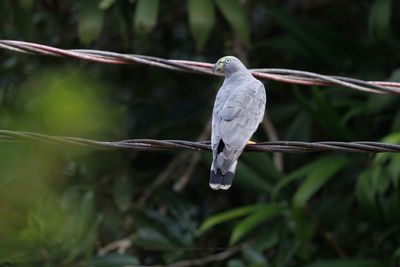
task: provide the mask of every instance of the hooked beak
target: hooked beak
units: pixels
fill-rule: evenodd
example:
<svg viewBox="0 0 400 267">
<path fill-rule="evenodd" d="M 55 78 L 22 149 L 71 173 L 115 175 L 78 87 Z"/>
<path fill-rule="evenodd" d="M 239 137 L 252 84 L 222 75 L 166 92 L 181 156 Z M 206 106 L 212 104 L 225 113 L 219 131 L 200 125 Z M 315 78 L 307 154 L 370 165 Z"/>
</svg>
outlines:
<svg viewBox="0 0 400 267">
<path fill-rule="evenodd" d="M 214 63 L 213 69 L 213 73 L 215 73 L 221 71 L 223 69 L 224 63 L 219 61 L 215 64 Z"/>
</svg>

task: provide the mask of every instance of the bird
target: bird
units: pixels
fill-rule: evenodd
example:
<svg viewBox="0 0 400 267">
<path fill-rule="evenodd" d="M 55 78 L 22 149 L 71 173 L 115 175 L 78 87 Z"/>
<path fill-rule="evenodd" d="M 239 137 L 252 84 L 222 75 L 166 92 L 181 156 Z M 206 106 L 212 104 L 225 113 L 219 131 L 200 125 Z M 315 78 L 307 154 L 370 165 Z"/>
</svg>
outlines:
<svg viewBox="0 0 400 267">
<path fill-rule="evenodd" d="M 265 88 L 262 82 L 253 77 L 251 73 L 238 58 L 231 56 L 224 56 L 217 61 L 213 67 L 213 72 L 224 74 L 224 81 L 217 93 L 213 109 L 211 135 L 212 160 L 210 173 L 209 186 L 215 190 L 227 190 L 231 187 L 236 169 L 238 159 L 247 144 L 251 143 L 250 139 L 263 119 L 266 105 L 266 93 Z"/>
</svg>

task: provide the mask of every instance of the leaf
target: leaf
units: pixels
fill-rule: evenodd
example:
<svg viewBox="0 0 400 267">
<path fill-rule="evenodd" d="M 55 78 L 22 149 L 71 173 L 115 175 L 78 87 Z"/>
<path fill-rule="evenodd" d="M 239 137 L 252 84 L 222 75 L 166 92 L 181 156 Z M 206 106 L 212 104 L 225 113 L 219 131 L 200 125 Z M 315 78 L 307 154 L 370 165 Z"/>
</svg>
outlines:
<svg viewBox="0 0 400 267">
<path fill-rule="evenodd" d="M 96 40 L 99 36 L 101 32 L 103 25 L 104 16 L 104 12 L 97 7 L 96 1 L 92 0 L 82 1 L 81 8 L 79 13 L 78 24 L 78 29 L 79 37 L 81 42 L 87 45 L 91 43 Z"/>
<path fill-rule="evenodd" d="M 139 261 L 136 257 L 128 255 L 112 254 L 107 254 L 109 255 L 101 256 L 97 256 L 90 259 L 89 262 L 90 266 L 97 267 L 117 267 L 128 266 L 139 265 Z"/>
<path fill-rule="evenodd" d="M 374 40 L 379 41 L 383 41 L 387 39 L 389 35 L 390 31 L 390 24 L 392 0 L 375 0 L 371 7 L 368 24 L 370 37 Z"/>
<path fill-rule="evenodd" d="M 174 244 L 170 242 L 167 237 L 166 237 L 161 233 L 155 229 L 148 227 L 140 227 L 132 238 L 132 242 L 137 248 L 146 249 L 156 248 L 160 249 L 165 248 L 165 249 L 169 248 L 170 249 L 173 245 Z"/>
<path fill-rule="evenodd" d="M 250 205 L 248 206 L 244 206 L 227 211 L 211 216 L 205 220 L 201 226 L 198 231 L 199 236 L 214 226 L 218 224 L 238 218 L 246 215 L 252 212 L 260 206 L 258 205 Z"/>
<path fill-rule="evenodd" d="M 392 220 L 399 220 L 396 211 L 399 207 L 399 200 L 398 189 L 400 180 L 400 155 L 393 153 L 381 153 L 376 155 L 371 166 L 362 172 L 357 179 L 356 190 L 356 195 L 365 212 L 372 218 L 381 217 L 383 212 L 385 218 Z M 400 133 L 394 133 L 385 137 L 382 141 L 386 143 L 400 143 Z M 396 189 L 393 192 L 392 188 Z"/>
<path fill-rule="evenodd" d="M 215 22 L 215 10 L 213 0 L 189 0 L 187 8 L 188 8 L 188 15 L 190 28 L 193 35 L 196 41 L 196 45 L 198 50 L 202 50 L 205 44 L 208 39 L 210 32 Z"/>
<path fill-rule="evenodd" d="M 102 0 L 99 4 L 99 8 L 103 10 L 106 10 L 110 8 L 116 1 L 117 0 Z"/>
<path fill-rule="evenodd" d="M 230 244 L 234 244 L 235 243 L 246 234 L 255 228 L 260 224 L 266 221 L 275 217 L 281 213 L 282 209 L 281 207 L 275 204 L 263 204 L 258 207 L 256 211 L 244 219 L 236 225 L 231 235 Z"/>
<path fill-rule="evenodd" d="M 398 183 L 398 180 L 400 176 L 400 157 L 398 154 L 388 153 L 381 153 L 376 156 L 374 160 L 374 164 L 379 165 L 377 166 L 383 165 L 386 161 L 390 161 L 387 167 L 388 171 L 393 178 L 395 183 Z M 396 132 L 398 133 L 394 133 L 387 135 L 384 139 L 383 137 L 382 142 L 392 144 L 400 144 L 400 132 Z"/>
<path fill-rule="evenodd" d="M 102 215 L 96 213 L 94 207 L 94 194 L 91 190 L 85 193 L 80 201 L 81 202 L 80 207 L 79 213 L 77 216 L 78 221 L 76 223 L 77 230 L 74 234 L 79 238 L 74 246 L 71 247 L 70 256 L 66 257 L 66 261 L 71 261 L 79 255 L 82 251 L 86 251 L 92 248 L 95 243 L 96 237 L 96 231 L 102 220 Z"/>
<path fill-rule="evenodd" d="M 243 43 L 248 46 L 250 45 L 250 31 L 249 20 L 246 14 L 245 9 L 240 3 L 239 0 L 216 0 L 216 3 L 220 11 L 236 33 Z"/>
<path fill-rule="evenodd" d="M 307 176 L 305 180 L 298 189 L 293 198 L 293 205 L 296 207 L 303 207 L 312 195 L 316 193 L 330 178 L 346 164 L 347 160 L 344 156 L 330 156 L 324 158 L 312 167 L 313 168 Z"/>
<path fill-rule="evenodd" d="M 369 259 L 347 259 L 345 260 L 331 260 L 321 261 L 305 266 L 308 267 L 378 267 L 385 266 L 384 262 L 379 262 L 375 260 Z"/>
<path fill-rule="evenodd" d="M 320 161 L 322 161 L 325 159 L 320 159 L 305 165 L 289 174 L 280 179 L 273 189 L 272 198 L 274 198 L 278 195 L 279 191 L 291 183 L 303 177 L 308 173 L 314 168 L 320 164 Z"/>
<path fill-rule="evenodd" d="M 158 8 L 159 4 L 159 0 L 138 0 L 136 6 L 135 14 L 134 19 L 134 23 L 135 31 L 143 35 L 148 34 L 155 26 L 157 22 Z"/>
<path fill-rule="evenodd" d="M 396 132 L 398 133 L 394 133 L 390 134 L 384 138 L 383 137 L 382 142 L 390 143 L 395 144 L 400 144 L 400 132 Z"/>
</svg>

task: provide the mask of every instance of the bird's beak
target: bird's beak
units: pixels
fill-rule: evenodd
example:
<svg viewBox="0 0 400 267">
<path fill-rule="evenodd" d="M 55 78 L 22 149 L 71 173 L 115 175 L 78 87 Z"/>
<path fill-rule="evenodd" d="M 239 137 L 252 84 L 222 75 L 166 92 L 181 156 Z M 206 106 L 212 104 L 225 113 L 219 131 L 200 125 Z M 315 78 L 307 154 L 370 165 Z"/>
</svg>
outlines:
<svg viewBox="0 0 400 267">
<path fill-rule="evenodd" d="M 213 73 L 220 71 L 223 69 L 224 63 L 219 61 L 215 64 L 214 63 L 213 69 Z"/>
</svg>

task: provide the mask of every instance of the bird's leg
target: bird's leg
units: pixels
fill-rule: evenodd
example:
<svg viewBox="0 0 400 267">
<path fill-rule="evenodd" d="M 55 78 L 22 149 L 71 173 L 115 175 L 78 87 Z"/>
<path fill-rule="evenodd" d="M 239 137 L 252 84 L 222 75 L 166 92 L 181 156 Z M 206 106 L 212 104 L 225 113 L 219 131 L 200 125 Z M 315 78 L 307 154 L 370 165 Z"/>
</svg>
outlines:
<svg viewBox="0 0 400 267">
<path fill-rule="evenodd" d="M 252 141 L 249 140 L 247 143 L 247 145 L 251 144 L 249 145 L 253 144 L 256 144 L 256 142 Z"/>
</svg>

